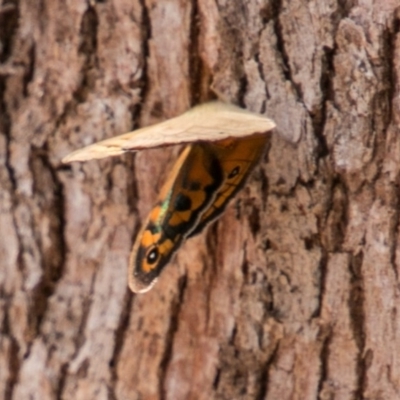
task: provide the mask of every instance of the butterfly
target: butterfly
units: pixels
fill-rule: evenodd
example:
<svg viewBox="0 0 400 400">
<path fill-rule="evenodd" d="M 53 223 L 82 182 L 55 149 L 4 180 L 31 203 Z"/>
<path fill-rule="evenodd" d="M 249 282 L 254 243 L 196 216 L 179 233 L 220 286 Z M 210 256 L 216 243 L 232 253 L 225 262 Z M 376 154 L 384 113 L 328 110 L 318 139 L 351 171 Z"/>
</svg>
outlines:
<svg viewBox="0 0 400 400">
<path fill-rule="evenodd" d="M 65 163 L 108 157 L 142 149 L 178 144 L 188 143 L 179 156 L 159 194 L 158 198 L 136 239 L 130 254 L 128 280 L 130 289 L 137 294 L 150 290 L 166 265 L 184 240 L 201 232 L 206 225 L 215 219 L 222 213 L 229 201 L 243 185 L 246 179 L 262 155 L 268 139 L 268 133 L 275 127 L 275 123 L 264 116 L 252 113 L 234 106 L 220 102 L 210 102 L 193 108 L 182 115 L 163 122 L 96 143 L 71 153 L 62 160 Z"/>
</svg>

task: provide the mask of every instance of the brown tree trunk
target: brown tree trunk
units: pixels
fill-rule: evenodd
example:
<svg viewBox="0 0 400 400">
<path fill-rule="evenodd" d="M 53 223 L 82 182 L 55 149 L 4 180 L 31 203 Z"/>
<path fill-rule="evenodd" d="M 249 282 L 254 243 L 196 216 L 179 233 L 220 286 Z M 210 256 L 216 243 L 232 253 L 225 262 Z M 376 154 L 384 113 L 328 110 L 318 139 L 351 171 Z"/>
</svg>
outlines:
<svg viewBox="0 0 400 400">
<path fill-rule="evenodd" d="M 400 137 L 400 40 L 397 1 L 239 0 L 156 0 L 54 1 L 3 0 L 0 4 L 0 395 L 5 400 L 90 399 L 130 400 L 139 399 L 377 399 L 400 399 L 399 205 Z M 278 123 L 266 156 L 222 218 L 199 235 L 185 243 L 149 294 L 133 295 L 127 290 L 127 261 L 133 238 L 153 202 L 178 150 L 162 149 L 64 167 L 59 160 L 69 152 L 98 140 L 169 118 L 210 97 L 210 88 L 225 99 L 270 116 Z"/>
</svg>

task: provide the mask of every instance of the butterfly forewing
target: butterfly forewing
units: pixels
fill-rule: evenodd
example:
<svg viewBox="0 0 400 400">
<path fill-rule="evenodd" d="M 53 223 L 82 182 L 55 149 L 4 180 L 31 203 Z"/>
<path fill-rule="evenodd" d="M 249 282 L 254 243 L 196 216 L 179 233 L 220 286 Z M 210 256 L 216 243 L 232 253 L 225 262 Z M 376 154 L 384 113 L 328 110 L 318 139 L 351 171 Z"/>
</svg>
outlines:
<svg viewBox="0 0 400 400">
<path fill-rule="evenodd" d="M 207 144 L 200 143 L 187 147 L 180 156 L 160 193 L 160 196 L 147 221 L 137 238 L 132 250 L 130 258 L 129 283 L 131 290 L 135 292 L 144 292 L 150 289 L 160 273 L 182 241 L 194 228 L 198 222 L 203 212 L 214 198 L 215 194 L 223 180 L 223 172 L 219 161 L 212 152 L 208 151 Z"/>
</svg>

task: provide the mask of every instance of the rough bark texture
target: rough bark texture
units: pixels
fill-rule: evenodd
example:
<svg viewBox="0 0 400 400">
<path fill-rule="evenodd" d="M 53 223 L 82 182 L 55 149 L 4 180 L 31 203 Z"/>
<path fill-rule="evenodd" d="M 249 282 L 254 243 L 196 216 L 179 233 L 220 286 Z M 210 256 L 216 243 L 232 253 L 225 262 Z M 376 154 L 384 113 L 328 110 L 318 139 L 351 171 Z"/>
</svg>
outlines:
<svg viewBox="0 0 400 400">
<path fill-rule="evenodd" d="M 55 1 L 3 0 L 0 6 L 0 397 L 7 400 L 94 399 L 126 400 L 145 399 L 371 399 L 394 400 L 400 398 L 400 240 L 399 236 L 400 106 L 400 17 L 395 0 L 249 0 L 155 0 Z M 210 97 L 210 88 L 226 99 L 272 117 L 279 127 L 272 137 L 266 157 L 221 219 L 200 235 L 186 242 L 150 293 L 134 296 L 127 289 L 127 260 L 133 238 L 153 201 L 178 150 L 162 149 L 112 159 L 62 166 L 59 160 L 69 152 L 94 141 L 169 118 Z"/>
</svg>

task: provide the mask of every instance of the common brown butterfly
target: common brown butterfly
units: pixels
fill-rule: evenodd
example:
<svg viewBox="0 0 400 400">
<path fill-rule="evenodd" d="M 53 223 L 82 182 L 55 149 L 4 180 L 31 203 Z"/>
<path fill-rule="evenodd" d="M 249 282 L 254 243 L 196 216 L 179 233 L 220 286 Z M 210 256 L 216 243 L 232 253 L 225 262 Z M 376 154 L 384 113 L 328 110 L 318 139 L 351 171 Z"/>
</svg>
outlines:
<svg viewBox="0 0 400 400">
<path fill-rule="evenodd" d="M 68 155 L 62 161 L 66 163 L 108 157 L 142 149 L 185 143 L 189 143 L 179 156 L 160 192 L 158 199 L 141 231 L 138 235 L 132 249 L 129 264 L 129 288 L 136 293 L 146 292 L 153 286 L 161 272 L 183 240 L 200 232 L 208 223 L 216 218 L 222 213 L 230 199 L 234 196 L 243 184 L 262 154 L 268 139 L 267 133 L 275 127 L 274 122 L 267 118 L 221 102 L 212 102 L 195 107 L 178 117 L 144 128 L 102 141 L 78 150 Z"/>
</svg>

